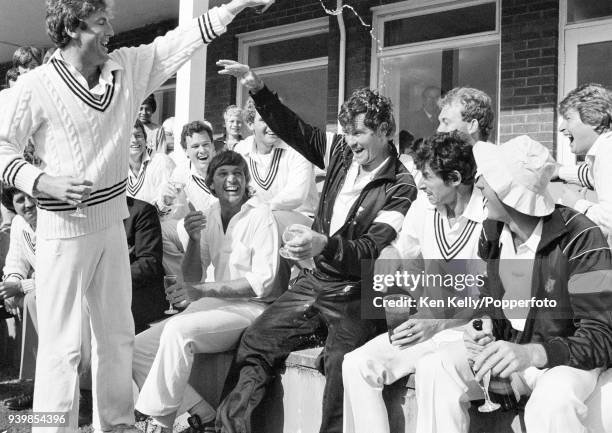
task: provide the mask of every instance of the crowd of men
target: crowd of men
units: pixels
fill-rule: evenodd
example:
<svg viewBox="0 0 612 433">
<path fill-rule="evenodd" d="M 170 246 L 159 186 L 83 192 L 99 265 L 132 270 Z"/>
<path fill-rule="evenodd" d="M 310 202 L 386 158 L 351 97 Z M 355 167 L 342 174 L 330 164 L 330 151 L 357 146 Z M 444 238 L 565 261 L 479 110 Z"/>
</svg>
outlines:
<svg viewBox="0 0 612 433">
<path fill-rule="evenodd" d="M 340 132 L 329 133 L 303 121 L 246 65 L 230 60 L 219 60 L 220 74 L 235 77 L 251 94 L 244 108 L 227 106 L 223 135 L 216 139 L 211 124 L 202 118 L 183 125 L 181 137 L 174 137 L 174 118 L 155 124 L 155 91 L 205 44 L 212 43 L 245 7 L 268 7 L 275 0 L 231 0 L 146 45 L 109 52 L 106 47 L 113 34 L 110 8 L 104 0 L 48 0 L 46 29 L 56 47 L 44 56 L 36 47 L 19 48 L 6 78 L 10 89 L 0 92 L 0 166 L 3 210 L 0 234 L 6 247 L 0 295 L 5 309 L 29 327 L 22 353 L 23 378 L 34 378 L 34 392 L 6 400 L 9 409 L 68 414 L 66 426 L 33 426 L 34 432 L 72 432 L 90 422 L 96 432 L 134 432 L 136 419 L 144 420 L 147 432 L 170 433 L 182 414 L 192 432 L 251 433 L 254 412 L 288 355 L 316 333 L 325 335 L 321 363 L 326 382 L 322 404 L 321 433 L 391 432 L 382 388 L 415 373 L 418 433 L 468 432 L 470 401 L 489 398 L 483 378 L 498 380 L 514 407 L 522 403 L 527 432 L 612 432 L 612 418 L 606 408 L 612 396 L 612 238 L 612 92 L 598 84 L 585 84 L 570 92 L 560 104 L 561 132 L 569 138 L 573 152 L 586 158 L 585 164 L 564 167 L 554 161 L 546 147 L 524 135 L 498 145 L 491 143 L 495 119 L 490 96 L 475 88 L 423 89 L 423 109 L 410 114 L 411 131 L 398 132 L 390 99 L 371 89 L 356 89 L 339 109 Z M 474 299 L 555 301 L 516 312 L 497 304 L 453 309 L 442 316 L 420 307 L 390 331 L 362 313 L 364 293 L 372 285 L 363 280 L 364 269 L 390 274 L 417 266 L 421 271 L 486 275 L 485 284 L 464 295 Z M 236 352 L 221 404 L 214 408 L 188 383 L 196 353 Z M 560 205 L 548 190 L 550 180 L 562 180 L 595 190 L 597 203 L 567 189 Z M 412 296 L 446 297 L 450 294 L 421 286 Z M 316 168 L 326 171 L 321 193 L 315 185 Z"/>
</svg>

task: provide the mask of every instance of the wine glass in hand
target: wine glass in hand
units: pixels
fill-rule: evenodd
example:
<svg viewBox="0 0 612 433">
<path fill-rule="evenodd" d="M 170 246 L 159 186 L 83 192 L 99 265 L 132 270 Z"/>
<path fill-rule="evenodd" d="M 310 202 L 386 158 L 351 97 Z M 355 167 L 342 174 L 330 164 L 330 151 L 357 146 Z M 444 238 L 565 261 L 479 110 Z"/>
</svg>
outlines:
<svg viewBox="0 0 612 433">
<path fill-rule="evenodd" d="M 483 391 L 485 397 L 485 401 L 482 405 L 478 407 L 479 412 L 485 413 L 492 412 L 499 409 L 501 405 L 492 401 L 489 394 L 489 387 L 491 376 L 491 372 L 489 369 L 484 375 L 481 381 L 477 382 Z M 478 331 L 482 331 L 482 320 L 476 318 L 472 323 L 474 329 Z M 470 362 L 470 367 L 473 373 L 477 373 L 473 369 L 473 362 Z"/>
<path fill-rule="evenodd" d="M 308 228 L 299 224 L 293 224 L 290 226 L 286 227 L 282 235 L 282 240 L 284 245 L 279 249 L 280 256 L 289 260 L 296 260 L 289 251 L 286 246 L 287 244 L 292 242 L 296 244 L 300 242 L 297 242 L 304 233 L 304 228 L 308 229 Z"/>
<path fill-rule="evenodd" d="M 176 197 L 172 205 L 173 209 L 178 209 L 186 205 L 186 198 L 184 190 L 186 185 L 184 182 L 176 181 L 169 181 L 170 185 L 176 190 Z"/>
<path fill-rule="evenodd" d="M 165 291 L 168 295 L 168 289 L 172 286 L 177 284 L 177 276 L 175 275 L 168 275 L 164 276 L 164 285 Z M 174 306 L 170 300 L 169 303 L 169 308 L 163 312 L 168 315 L 172 315 L 178 313 L 179 311 L 174 308 Z"/>
</svg>

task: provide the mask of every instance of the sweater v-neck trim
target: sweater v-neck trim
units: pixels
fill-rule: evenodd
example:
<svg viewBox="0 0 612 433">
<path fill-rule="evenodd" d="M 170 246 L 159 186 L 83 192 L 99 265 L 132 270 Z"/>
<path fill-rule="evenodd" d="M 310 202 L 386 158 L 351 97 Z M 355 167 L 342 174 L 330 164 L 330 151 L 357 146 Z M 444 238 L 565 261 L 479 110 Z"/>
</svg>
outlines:
<svg viewBox="0 0 612 433">
<path fill-rule="evenodd" d="M 112 82 L 109 86 L 107 83 L 106 89 L 103 95 L 99 96 L 93 94 L 81 83 L 76 79 L 70 71 L 65 63 L 57 58 L 51 59 L 51 63 L 60 77 L 64 82 L 72 93 L 88 106 L 98 111 L 103 112 L 110 106 L 115 91 L 116 79 L 114 71 L 112 74 Z"/>
</svg>

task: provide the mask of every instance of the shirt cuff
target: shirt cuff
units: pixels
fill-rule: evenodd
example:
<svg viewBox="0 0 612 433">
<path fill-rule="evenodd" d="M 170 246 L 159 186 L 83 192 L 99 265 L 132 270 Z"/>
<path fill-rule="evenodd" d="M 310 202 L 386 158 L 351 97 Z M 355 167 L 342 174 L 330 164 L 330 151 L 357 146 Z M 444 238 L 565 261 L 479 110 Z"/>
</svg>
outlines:
<svg viewBox="0 0 612 433">
<path fill-rule="evenodd" d="M 585 214 L 590 207 L 594 205 L 594 203 L 584 199 L 580 199 L 575 203 L 576 204 L 572 207 L 581 213 Z"/>
<path fill-rule="evenodd" d="M 38 168 L 30 164 L 21 158 L 17 158 L 8 165 L 5 171 L 7 174 L 4 180 L 11 185 L 29 195 L 33 196 L 33 189 L 38 179 L 44 172 Z"/>
<path fill-rule="evenodd" d="M 34 290 L 35 290 L 35 280 L 33 279 L 24 279 L 26 280 L 21 280 L 21 285 L 22 291 L 25 295 L 26 294 Z"/>
</svg>

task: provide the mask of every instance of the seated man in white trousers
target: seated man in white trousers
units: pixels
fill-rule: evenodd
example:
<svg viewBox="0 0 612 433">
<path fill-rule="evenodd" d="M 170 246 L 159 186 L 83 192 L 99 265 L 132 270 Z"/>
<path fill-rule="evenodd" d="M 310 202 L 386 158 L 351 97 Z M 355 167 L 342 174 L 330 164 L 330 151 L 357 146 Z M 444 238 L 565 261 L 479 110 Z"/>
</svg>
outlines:
<svg viewBox="0 0 612 433">
<path fill-rule="evenodd" d="M 381 253 L 376 273 L 394 274 L 398 266 L 413 267 L 408 261 L 417 262 L 419 258 L 428 259 L 427 269 L 429 273 L 433 264 L 450 262 L 457 272 L 459 267 L 465 267 L 465 274 L 484 274 L 485 264 L 478 256 L 478 243 L 485 215 L 482 194 L 474 186 L 476 164 L 473 157 L 471 141 L 465 133 L 436 133 L 419 145 L 414 155 L 416 166 L 423 173 L 419 189 L 423 192 L 409 209 L 396 241 Z M 421 310 L 394 330 L 391 342 L 386 332 L 345 356 L 342 368 L 344 388 L 344 433 L 388 433 L 390 429 L 387 412 L 382 393 L 384 387 L 415 371 L 416 361 L 425 354 L 434 351 L 441 342 L 461 340 L 463 331 L 457 328 L 466 323 L 471 317 L 472 309 L 455 312 L 455 318 L 444 318 L 426 319 Z M 392 258 L 401 258 L 407 262 L 399 262 Z M 423 294 L 434 296 L 430 291 Z"/>
<path fill-rule="evenodd" d="M 182 266 L 185 280 L 197 283 L 185 283 L 168 289 L 168 299 L 172 304 L 186 301 L 189 305 L 184 312 L 137 335 L 134 353 L 133 376 L 140 389 L 140 395 L 135 408 L 142 413 L 152 416 L 154 424 L 162 431 L 170 431 L 179 409 L 188 410 L 191 415 L 189 425 L 204 427 L 215 418 L 216 411 L 187 384 L 195 353 L 217 353 L 233 349 L 245 328 L 249 326 L 280 293 L 280 284 L 277 279 L 279 237 L 276 224 L 269 208 L 255 197 L 249 198 L 247 187 L 250 176 L 246 162 L 237 152 L 227 151 L 214 156 L 208 168 L 205 184 L 219 200 L 207 212 L 193 211 L 185 217 L 185 229 L 189 237 Z M 206 270 L 211 262 L 214 266 L 215 282 L 205 282 Z"/>
<path fill-rule="evenodd" d="M 483 297 L 495 300 L 535 300 L 540 304 L 528 305 L 520 314 L 503 304 L 481 309 L 475 314 L 482 322 L 482 330 L 477 331 L 473 326 L 465 326 L 464 342 L 449 343 L 421 358 L 417 365 L 416 386 L 418 409 L 417 432 L 422 433 L 445 433 L 468 432 L 470 422 L 468 414 L 469 401 L 484 397 L 477 383 L 489 372 L 493 379 L 509 379 L 513 395 L 529 395 L 524 414 L 527 432 L 585 432 L 588 414 L 587 400 L 596 388 L 600 372 L 612 363 L 612 256 L 601 230 L 585 216 L 568 207 L 556 205 L 546 189 L 555 169 L 555 163 L 544 146 L 524 136 L 498 146 L 487 143 L 476 143 L 474 153 L 480 175 L 475 183 L 486 199 L 488 218 L 484 223 L 479 254 L 487 263 L 487 282 L 483 288 Z"/>
</svg>

